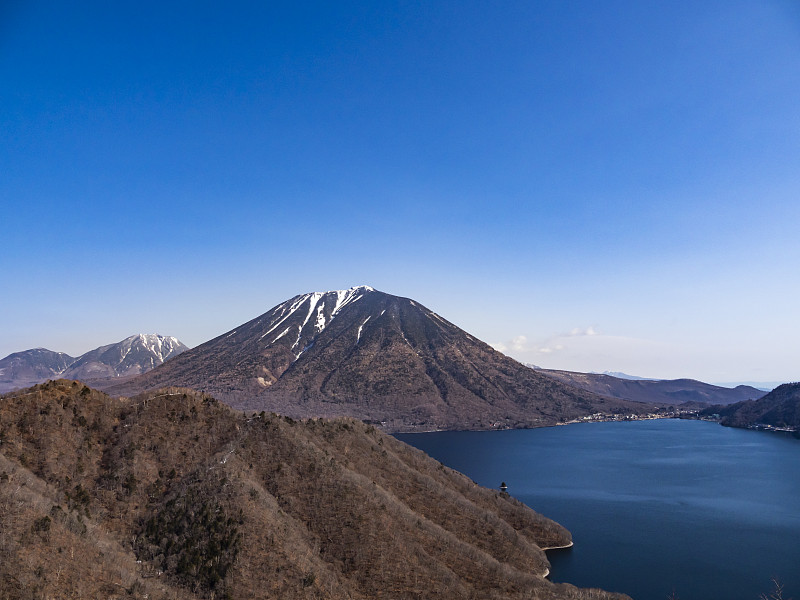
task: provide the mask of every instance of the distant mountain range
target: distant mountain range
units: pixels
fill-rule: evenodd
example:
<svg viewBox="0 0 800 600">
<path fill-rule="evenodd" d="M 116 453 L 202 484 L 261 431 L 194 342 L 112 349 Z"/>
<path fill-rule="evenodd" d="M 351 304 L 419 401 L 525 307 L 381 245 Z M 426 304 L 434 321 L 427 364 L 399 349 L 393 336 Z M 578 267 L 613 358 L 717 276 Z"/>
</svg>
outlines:
<svg viewBox="0 0 800 600">
<path fill-rule="evenodd" d="M 586 373 L 542 369 L 540 372 L 566 384 L 605 396 L 635 401 L 654 403 L 663 406 L 701 407 L 716 404 L 722 405 L 763 397 L 765 392 L 753 387 L 741 385 L 734 388 L 727 388 L 713 385 L 690 379 L 658 380 L 623 378 L 608 374 Z"/>
<path fill-rule="evenodd" d="M 734 382 L 714 382 L 714 384 L 723 387 L 733 388 L 742 385 L 753 387 L 767 393 L 786 382 L 783 381 L 738 381 Z"/>
<path fill-rule="evenodd" d="M 589 374 L 599 374 L 606 375 L 623 379 L 638 380 L 654 380 L 656 379 L 636 376 L 627 374 L 622 372 L 617 372 L 605 371 L 602 373 L 598 373 L 593 371 Z M 533 369 L 547 371 L 547 370 L 540 366 L 530 363 L 525 363 L 525 365 Z"/>
<path fill-rule="evenodd" d="M 592 413 L 644 413 L 651 410 L 651 405 L 598 395 L 569 385 L 527 367 L 493 349 L 414 300 L 386 294 L 366 285 L 343 290 L 302 294 L 285 301 L 259 317 L 178 356 L 151 371 L 119 384 L 112 382 L 101 386 L 112 394 L 127 395 L 166 386 L 183 386 L 204 391 L 240 409 L 273 411 L 295 417 L 346 415 L 382 423 L 390 430 L 459 429 L 550 425 Z"/>
<path fill-rule="evenodd" d="M 25 387 L 51 379 L 62 378 L 90 381 L 108 378 L 128 377 L 146 372 L 189 348 L 175 338 L 153 334 L 139 334 L 127 338 L 117 343 L 106 345 L 90 351 L 76 358 L 64 353 L 38 348 L 14 353 L 0 360 L 0 393 Z"/>
<path fill-rule="evenodd" d="M 760 426 L 768 426 L 774 428 L 785 428 L 800 431 L 800 383 L 788 383 L 779 386 L 761 398 L 737 403 L 726 406 L 718 406 L 705 409 L 702 414 L 706 415 L 719 414 L 722 425 L 748 428 Z"/>
<path fill-rule="evenodd" d="M 656 381 L 656 379 L 637 376 L 631 375 L 621 372 L 606 371 L 600 374 L 614 377 L 622 379 L 644 381 Z M 597 374 L 599 373 L 592 372 L 592 374 Z"/>
<path fill-rule="evenodd" d="M 71 364 L 75 362 L 76 358 L 64 353 L 51 351 L 44 348 L 36 348 L 11 354 L 0 360 L 0 393 L 15 389 L 22 388 L 57 377 L 67 369 Z"/>
</svg>

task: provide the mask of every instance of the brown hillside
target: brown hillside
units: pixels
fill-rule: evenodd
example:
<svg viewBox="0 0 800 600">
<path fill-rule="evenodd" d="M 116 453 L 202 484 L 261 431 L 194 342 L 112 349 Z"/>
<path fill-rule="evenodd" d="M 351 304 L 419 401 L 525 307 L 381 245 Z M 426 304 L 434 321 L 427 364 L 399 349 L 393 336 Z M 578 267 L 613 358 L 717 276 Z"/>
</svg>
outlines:
<svg viewBox="0 0 800 600">
<path fill-rule="evenodd" d="M 553 584 L 542 578 L 549 566 L 541 548 L 570 542 L 569 532 L 504 494 L 481 487 L 416 450 L 360 422 L 348 419 L 297 421 L 268 414 L 241 414 L 204 395 L 173 388 L 130 399 L 114 399 L 74 381 L 59 380 L 0 397 L 0 598 L 150 598 L 622 598 L 616 595 Z"/>
<path fill-rule="evenodd" d="M 702 412 L 708 415 L 715 413 L 721 415 L 721 424 L 728 426 L 746 428 L 767 425 L 774 427 L 792 429 L 796 432 L 800 431 L 800 383 L 787 383 L 779 386 L 768 394 L 759 399 L 723 406 L 712 407 Z"/>
</svg>

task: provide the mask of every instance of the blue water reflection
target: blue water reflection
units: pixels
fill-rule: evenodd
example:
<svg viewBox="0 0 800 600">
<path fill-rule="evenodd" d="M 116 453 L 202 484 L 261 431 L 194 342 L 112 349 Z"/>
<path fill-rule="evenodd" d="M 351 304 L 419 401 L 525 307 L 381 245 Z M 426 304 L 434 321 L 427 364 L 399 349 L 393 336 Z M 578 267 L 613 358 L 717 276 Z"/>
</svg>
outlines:
<svg viewBox="0 0 800 600">
<path fill-rule="evenodd" d="M 785 583 L 785 597 L 800 597 L 800 441 L 776 434 L 732 429 L 700 421 L 659 420 L 622 423 L 598 423 L 541 429 L 492 432 L 443 432 L 397 436 L 486 486 L 495 487 L 505 480 L 510 493 L 540 512 L 564 524 L 573 534 L 575 545 L 571 550 L 550 553 L 553 580 L 626 592 L 638 600 L 663 600 L 674 590 L 682 600 L 756 600 L 770 589 L 770 577 L 777 577 Z"/>
</svg>

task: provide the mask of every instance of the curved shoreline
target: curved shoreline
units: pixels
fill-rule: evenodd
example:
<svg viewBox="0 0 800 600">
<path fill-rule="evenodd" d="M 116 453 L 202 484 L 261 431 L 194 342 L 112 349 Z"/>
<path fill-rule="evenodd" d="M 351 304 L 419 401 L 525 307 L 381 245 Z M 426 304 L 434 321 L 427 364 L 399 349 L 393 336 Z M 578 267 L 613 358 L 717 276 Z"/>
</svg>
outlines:
<svg viewBox="0 0 800 600">
<path fill-rule="evenodd" d="M 570 541 L 569 544 L 560 546 L 544 547 L 540 547 L 540 549 L 546 552 L 546 551 L 558 549 L 564 549 L 568 548 L 573 547 L 574 543 L 573 541 Z"/>
<path fill-rule="evenodd" d="M 569 544 L 561 546 L 545 547 L 541 547 L 539 548 L 545 552 L 549 550 L 562 549 L 566 549 L 572 547 L 574 544 L 574 542 L 570 540 Z M 544 578 L 548 578 L 550 574 L 550 570 L 551 569 L 547 568 L 542 576 Z"/>
</svg>

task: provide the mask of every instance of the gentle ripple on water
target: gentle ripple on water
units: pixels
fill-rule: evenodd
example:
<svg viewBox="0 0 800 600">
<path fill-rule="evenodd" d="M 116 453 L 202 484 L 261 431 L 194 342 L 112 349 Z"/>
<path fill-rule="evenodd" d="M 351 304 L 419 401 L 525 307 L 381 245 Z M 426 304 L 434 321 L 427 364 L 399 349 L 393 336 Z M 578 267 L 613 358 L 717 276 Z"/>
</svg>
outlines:
<svg viewBox="0 0 800 600">
<path fill-rule="evenodd" d="M 698 421 L 661 420 L 618 423 L 598 423 L 541 429 L 486 432 L 442 432 L 396 436 L 490 488 L 506 480 L 511 494 L 572 530 L 575 546 L 570 550 L 550 552 L 553 580 L 624 592 L 639 600 L 662 600 L 674 591 L 683 600 L 757 600 L 762 592 L 770 591 L 770 577 L 776 577 L 785 583 L 785 597 L 800 597 L 800 441 L 778 434 L 732 429 Z"/>
</svg>

